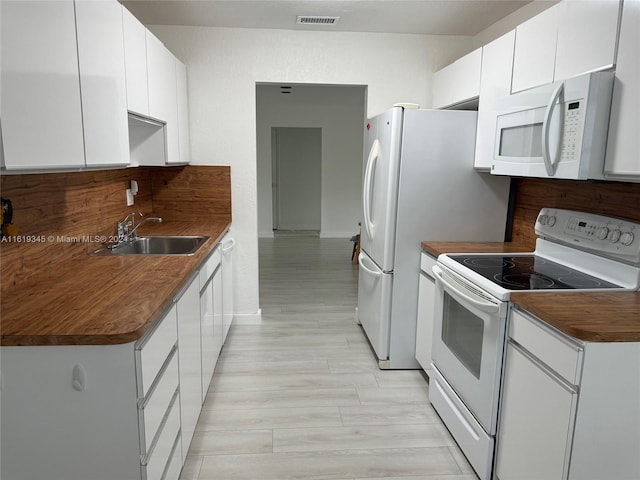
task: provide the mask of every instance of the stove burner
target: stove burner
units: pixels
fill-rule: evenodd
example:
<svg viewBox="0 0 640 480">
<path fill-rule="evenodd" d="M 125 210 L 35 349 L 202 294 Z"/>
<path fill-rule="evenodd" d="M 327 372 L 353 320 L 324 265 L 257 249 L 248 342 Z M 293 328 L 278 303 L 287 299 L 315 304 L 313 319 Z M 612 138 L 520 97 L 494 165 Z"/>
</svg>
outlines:
<svg viewBox="0 0 640 480">
<path fill-rule="evenodd" d="M 514 256 L 495 254 L 485 255 L 450 255 L 450 257 L 471 270 L 507 290 L 551 290 L 594 289 L 615 288 L 619 286 L 584 273 L 566 266 L 543 258 L 534 254 L 525 254 Z"/>
<path fill-rule="evenodd" d="M 476 257 L 469 257 L 464 260 L 464 264 L 471 267 L 475 267 L 479 269 L 494 268 L 510 269 L 515 268 L 514 261 L 505 257 L 486 257 L 478 256 Z"/>
<path fill-rule="evenodd" d="M 498 274 L 493 276 L 497 283 L 502 283 L 508 286 L 527 289 L 547 289 L 554 288 L 555 282 L 550 278 L 533 273 L 523 273 L 519 274 L 510 274 L 502 275 Z"/>
</svg>

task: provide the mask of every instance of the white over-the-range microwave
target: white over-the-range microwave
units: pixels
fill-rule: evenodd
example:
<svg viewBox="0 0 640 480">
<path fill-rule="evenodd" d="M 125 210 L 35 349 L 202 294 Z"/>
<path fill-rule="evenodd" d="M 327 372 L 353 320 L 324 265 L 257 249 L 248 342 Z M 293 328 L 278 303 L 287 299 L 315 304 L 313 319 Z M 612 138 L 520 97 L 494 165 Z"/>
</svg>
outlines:
<svg viewBox="0 0 640 480">
<path fill-rule="evenodd" d="M 494 151 L 491 174 L 530 177 L 576 179 L 602 179 L 614 78 L 613 72 L 593 72 L 525 91 L 503 98 L 497 106 Z"/>
</svg>

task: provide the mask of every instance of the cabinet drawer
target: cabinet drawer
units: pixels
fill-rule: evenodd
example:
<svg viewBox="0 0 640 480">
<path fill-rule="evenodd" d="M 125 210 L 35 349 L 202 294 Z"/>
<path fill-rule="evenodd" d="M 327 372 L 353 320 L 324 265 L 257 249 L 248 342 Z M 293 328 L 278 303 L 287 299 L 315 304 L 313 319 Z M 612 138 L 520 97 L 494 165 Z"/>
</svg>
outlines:
<svg viewBox="0 0 640 480">
<path fill-rule="evenodd" d="M 140 344 L 136 346 L 136 369 L 138 392 L 138 398 L 144 398 L 172 349 L 177 342 L 177 333 L 176 306 L 174 305 L 162 320 L 158 326 L 149 336 L 145 336 Z"/>
<path fill-rule="evenodd" d="M 179 380 L 178 373 L 178 356 L 175 350 L 169 363 L 149 397 L 145 402 L 140 411 L 141 423 L 141 430 L 143 434 L 141 441 L 143 453 L 148 453 L 150 449 L 155 436 L 166 413 L 173 397 L 178 387 Z"/>
<path fill-rule="evenodd" d="M 420 267 L 421 271 L 431 278 L 433 278 L 432 268 L 436 263 L 436 258 L 427 253 L 423 252 L 422 251 L 421 256 Z"/>
<path fill-rule="evenodd" d="M 579 385 L 583 349 L 578 344 L 574 344 L 568 337 L 564 337 L 549 328 L 542 325 L 539 321 L 524 315 L 518 311 L 512 310 L 511 314 L 510 337 L 551 368 L 571 384 Z"/>
<path fill-rule="evenodd" d="M 209 279 L 211 277 L 221 261 L 221 255 L 219 246 L 217 246 L 213 252 L 204 263 L 201 268 L 199 274 L 200 290 L 202 290 Z"/>
<path fill-rule="evenodd" d="M 180 418 L 179 395 L 176 395 L 165 422 L 161 428 L 161 432 L 149 458 L 147 456 L 147 461 L 143 468 L 146 472 L 146 480 L 161 480 L 163 474 L 169 462 L 175 442 L 180 430 Z"/>
</svg>

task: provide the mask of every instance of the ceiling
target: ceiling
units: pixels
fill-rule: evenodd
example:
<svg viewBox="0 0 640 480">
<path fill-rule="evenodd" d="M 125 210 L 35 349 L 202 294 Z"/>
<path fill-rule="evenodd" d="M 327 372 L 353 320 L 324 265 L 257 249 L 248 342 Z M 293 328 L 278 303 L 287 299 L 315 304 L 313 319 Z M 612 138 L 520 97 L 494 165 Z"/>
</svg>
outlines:
<svg viewBox="0 0 640 480">
<path fill-rule="evenodd" d="M 450 35 L 460 35 L 473 36 L 533 0 L 120 0 L 144 25 L 177 25 L 252 28 L 395 33 Z M 339 21 L 333 25 L 300 25 L 295 22 L 298 15 L 309 16 L 340 16 Z"/>
</svg>

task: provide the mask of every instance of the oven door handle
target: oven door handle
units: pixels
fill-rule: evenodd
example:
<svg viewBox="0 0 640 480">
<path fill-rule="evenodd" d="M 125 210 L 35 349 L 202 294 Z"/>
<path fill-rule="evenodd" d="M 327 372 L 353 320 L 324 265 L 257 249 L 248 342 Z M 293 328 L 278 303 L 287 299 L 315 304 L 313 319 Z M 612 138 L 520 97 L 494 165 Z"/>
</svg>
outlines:
<svg viewBox="0 0 640 480">
<path fill-rule="evenodd" d="M 467 290 L 462 285 L 458 285 L 450 279 L 450 275 L 437 265 L 434 265 L 432 270 L 437 280 L 441 281 L 443 285 L 447 287 L 447 291 L 461 301 L 470 303 L 482 311 L 488 313 L 497 313 L 500 309 L 500 305 L 478 296 Z"/>
</svg>

